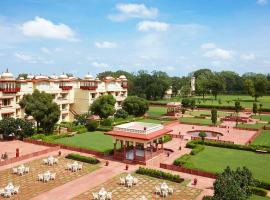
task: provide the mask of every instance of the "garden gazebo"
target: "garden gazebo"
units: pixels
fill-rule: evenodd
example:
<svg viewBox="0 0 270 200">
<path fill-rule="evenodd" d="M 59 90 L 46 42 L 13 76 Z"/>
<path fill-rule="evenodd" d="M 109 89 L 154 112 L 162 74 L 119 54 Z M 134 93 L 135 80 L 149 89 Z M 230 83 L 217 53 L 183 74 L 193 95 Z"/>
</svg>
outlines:
<svg viewBox="0 0 270 200">
<path fill-rule="evenodd" d="M 150 123 L 138 122 L 132 122 L 116 126 L 112 129 L 114 130 L 104 133 L 112 136 L 114 140 L 114 159 L 121 160 L 130 160 L 135 163 L 144 163 L 148 160 L 158 155 L 163 152 L 163 139 L 164 135 L 172 131 L 171 129 L 166 129 L 163 125 Z M 118 141 L 122 148 L 117 149 Z"/>
</svg>

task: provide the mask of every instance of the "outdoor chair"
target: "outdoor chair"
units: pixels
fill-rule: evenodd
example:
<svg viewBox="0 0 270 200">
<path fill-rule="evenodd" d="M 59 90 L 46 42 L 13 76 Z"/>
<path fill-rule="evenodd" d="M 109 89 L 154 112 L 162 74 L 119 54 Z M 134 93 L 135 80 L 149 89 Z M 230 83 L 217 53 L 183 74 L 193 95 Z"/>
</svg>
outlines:
<svg viewBox="0 0 270 200">
<path fill-rule="evenodd" d="M 25 171 L 24 169 L 25 173 L 29 173 L 30 171 L 30 167 L 25 167 Z"/>
<path fill-rule="evenodd" d="M 47 159 L 43 159 L 43 164 L 48 164 L 48 160 Z"/>
<path fill-rule="evenodd" d="M 55 158 L 54 161 L 55 164 L 58 164 L 59 161 L 58 158 Z"/>
<path fill-rule="evenodd" d="M 78 164 L 78 170 L 82 170 L 83 164 Z"/>
<path fill-rule="evenodd" d="M 113 193 L 109 192 L 107 194 L 107 200 L 111 200 L 112 198 L 112 194 Z"/>
<path fill-rule="evenodd" d="M 132 187 L 132 182 L 131 181 L 127 181 L 127 186 L 128 188 Z"/>
<path fill-rule="evenodd" d="M 47 176 L 43 177 L 43 182 L 48 182 L 50 180 L 50 176 Z"/>
<path fill-rule="evenodd" d="M 20 186 L 15 186 L 13 192 L 14 194 L 18 194 L 19 192 Z"/>
<path fill-rule="evenodd" d="M 3 196 L 5 192 L 4 188 L 0 188 L 0 196 Z"/>
<path fill-rule="evenodd" d="M 52 173 L 50 176 L 51 181 L 52 180 L 55 180 L 56 176 L 56 173 Z"/>
<path fill-rule="evenodd" d="M 155 186 L 155 192 L 156 194 L 160 194 L 161 193 L 161 189 L 157 186 Z"/>
<path fill-rule="evenodd" d="M 12 168 L 12 170 L 13 174 L 17 174 L 17 168 Z"/>
<path fill-rule="evenodd" d="M 167 197 L 168 195 L 168 191 L 166 190 L 167 191 L 162 191 L 161 194 L 162 197 Z"/>
<path fill-rule="evenodd" d="M 120 185 L 125 185 L 125 179 L 124 178 L 120 178 Z"/>
<path fill-rule="evenodd" d="M 67 169 L 70 170 L 72 169 L 72 165 L 71 164 L 67 164 Z"/>
<path fill-rule="evenodd" d="M 173 188 L 171 186 L 169 189 L 168 187 L 168 192 L 169 194 L 173 194 Z"/>
<path fill-rule="evenodd" d="M 133 178 L 133 183 L 135 186 L 138 182 L 138 179 L 137 178 Z"/>
<path fill-rule="evenodd" d="M 39 181 L 43 181 L 43 175 L 42 174 L 38 174 L 38 179 Z"/>
<path fill-rule="evenodd" d="M 22 176 L 23 174 L 23 170 L 19 168 L 18 169 L 17 173 Z"/>
<path fill-rule="evenodd" d="M 12 194 L 11 195 L 11 191 L 5 191 L 4 196 L 6 198 L 10 198 Z"/>
<path fill-rule="evenodd" d="M 94 200 L 99 200 L 99 198 L 98 193 L 92 193 Z"/>
</svg>

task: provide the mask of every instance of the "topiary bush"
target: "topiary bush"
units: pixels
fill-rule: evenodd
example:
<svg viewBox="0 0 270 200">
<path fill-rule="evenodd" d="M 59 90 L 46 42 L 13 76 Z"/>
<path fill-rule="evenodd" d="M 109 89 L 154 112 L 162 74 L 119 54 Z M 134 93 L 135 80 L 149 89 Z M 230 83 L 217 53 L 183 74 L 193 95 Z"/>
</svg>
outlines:
<svg viewBox="0 0 270 200">
<path fill-rule="evenodd" d="M 85 126 L 87 129 L 87 130 L 91 132 L 92 131 L 96 131 L 96 130 L 98 126 L 98 122 L 94 120 L 91 120 L 87 122 Z"/>
</svg>

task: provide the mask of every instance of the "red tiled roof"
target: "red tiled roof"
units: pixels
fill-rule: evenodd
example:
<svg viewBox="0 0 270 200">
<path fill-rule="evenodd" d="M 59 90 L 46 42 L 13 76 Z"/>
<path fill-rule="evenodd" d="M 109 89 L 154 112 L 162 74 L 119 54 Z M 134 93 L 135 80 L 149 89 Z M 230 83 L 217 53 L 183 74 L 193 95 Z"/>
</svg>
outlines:
<svg viewBox="0 0 270 200">
<path fill-rule="evenodd" d="M 144 140 L 151 140 L 158 137 L 170 132 L 172 132 L 172 130 L 171 129 L 167 129 L 165 128 L 148 134 L 143 134 L 135 133 L 120 131 L 114 131 L 114 130 L 107 132 L 105 132 L 105 134 L 113 136 L 125 137 L 130 138 Z"/>
</svg>

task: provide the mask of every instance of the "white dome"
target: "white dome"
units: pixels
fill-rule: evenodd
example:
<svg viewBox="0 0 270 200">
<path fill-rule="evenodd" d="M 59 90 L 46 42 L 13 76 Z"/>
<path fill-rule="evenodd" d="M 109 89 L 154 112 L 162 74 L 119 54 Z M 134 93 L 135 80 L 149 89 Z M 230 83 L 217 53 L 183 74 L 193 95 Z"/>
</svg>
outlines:
<svg viewBox="0 0 270 200">
<path fill-rule="evenodd" d="M 37 79 L 48 79 L 48 77 L 47 76 L 39 75 L 34 77 Z"/>
<path fill-rule="evenodd" d="M 107 80 L 113 79 L 113 77 L 112 76 L 108 76 L 104 78 Z"/>
<path fill-rule="evenodd" d="M 58 79 L 58 76 L 54 75 L 51 75 L 50 78 L 53 79 Z"/>
<path fill-rule="evenodd" d="M 121 75 L 120 74 L 119 79 L 127 79 L 125 75 Z"/>
<path fill-rule="evenodd" d="M 93 76 L 89 74 L 87 74 L 87 76 L 86 74 L 84 78 L 88 80 L 94 79 L 93 78 Z"/>
<path fill-rule="evenodd" d="M 1 78 L 6 79 L 10 79 L 14 78 L 13 74 L 11 73 L 7 70 L 7 71 L 2 73 Z"/>
<path fill-rule="evenodd" d="M 19 80 L 24 80 L 24 77 L 20 77 Z"/>
<path fill-rule="evenodd" d="M 27 79 L 33 79 L 34 77 L 34 76 L 30 74 L 30 75 L 27 76 Z"/>
<path fill-rule="evenodd" d="M 68 76 L 65 74 L 63 74 L 58 77 L 61 79 L 68 79 Z"/>
</svg>

